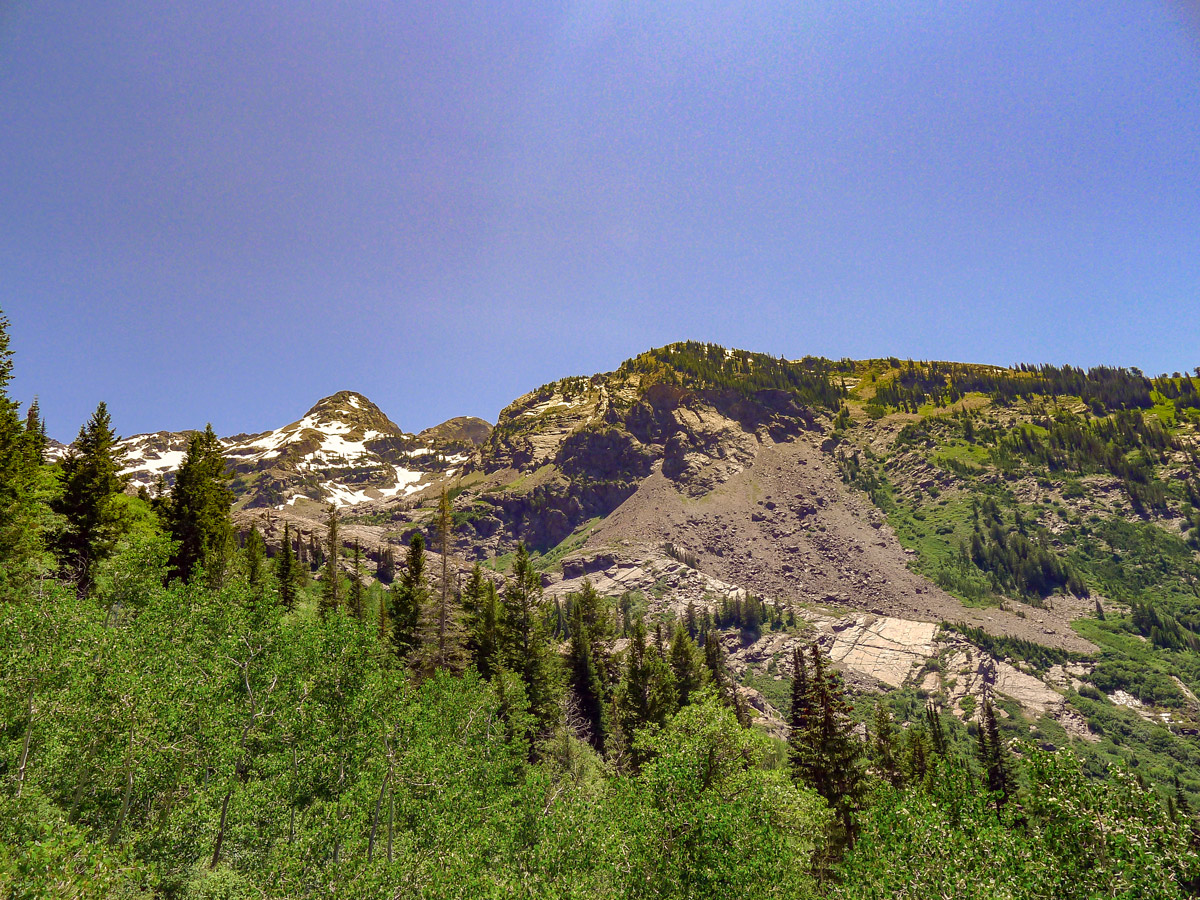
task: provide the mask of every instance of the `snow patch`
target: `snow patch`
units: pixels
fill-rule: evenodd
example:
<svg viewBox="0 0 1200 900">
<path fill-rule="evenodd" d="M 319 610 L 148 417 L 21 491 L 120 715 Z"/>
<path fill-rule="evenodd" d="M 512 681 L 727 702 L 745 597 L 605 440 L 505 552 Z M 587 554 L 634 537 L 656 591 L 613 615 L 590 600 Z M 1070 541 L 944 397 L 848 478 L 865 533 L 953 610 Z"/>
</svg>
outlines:
<svg viewBox="0 0 1200 900">
<path fill-rule="evenodd" d="M 578 408 L 586 403 L 586 399 L 582 398 L 572 401 L 568 401 L 562 395 L 556 394 L 548 400 L 536 405 L 522 413 L 521 417 L 534 417 L 553 409 L 564 412 Z"/>
<path fill-rule="evenodd" d="M 369 486 L 359 489 L 338 482 L 330 481 L 322 483 L 321 488 L 328 493 L 330 502 L 339 508 L 400 495 L 408 496 L 423 489 L 426 473 L 411 470 L 398 466 L 393 466 L 397 483 L 389 487 L 379 487 Z M 298 498 L 292 498 L 291 502 Z"/>
<path fill-rule="evenodd" d="M 135 461 L 122 470 L 120 474 L 130 474 L 148 472 L 157 475 L 176 470 L 181 466 L 186 457 L 186 451 L 177 450 L 173 451 L 150 451 L 155 455 L 144 457 Z"/>
</svg>

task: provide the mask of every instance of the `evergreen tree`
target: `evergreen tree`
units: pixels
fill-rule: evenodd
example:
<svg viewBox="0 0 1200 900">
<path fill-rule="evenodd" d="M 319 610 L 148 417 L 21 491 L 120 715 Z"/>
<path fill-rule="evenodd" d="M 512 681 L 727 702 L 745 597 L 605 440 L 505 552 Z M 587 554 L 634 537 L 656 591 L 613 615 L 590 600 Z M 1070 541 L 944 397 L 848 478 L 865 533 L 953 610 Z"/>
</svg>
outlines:
<svg viewBox="0 0 1200 900">
<path fill-rule="evenodd" d="M 927 729 L 919 726 L 913 726 L 907 731 L 905 751 L 905 769 L 909 781 L 918 786 L 926 784 L 926 780 L 931 770 L 930 757 L 930 743 L 927 733 Z"/>
<path fill-rule="evenodd" d="M 260 591 L 266 570 L 266 546 L 263 537 L 256 524 L 252 524 L 251 529 L 246 538 L 243 550 L 244 560 L 247 582 L 255 592 Z"/>
<path fill-rule="evenodd" d="M 35 482 L 37 474 L 18 412 L 19 405 L 8 397 L 7 390 L 12 378 L 13 368 L 8 319 L 0 311 L 0 599 L 16 596 L 23 585 L 33 578 L 39 566 L 38 560 L 43 548 L 41 530 L 37 524 L 37 510 L 35 498 Z"/>
<path fill-rule="evenodd" d="M 25 443 L 28 464 L 34 468 L 45 464 L 45 454 L 48 444 L 44 422 L 40 416 L 40 406 L 36 396 L 28 410 L 24 429 Z"/>
<path fill-rule="evenodd" d="M 82 596 L 91 590 L 96 564 L 110 555 L 118 539 L 126 527 L 118 497 L 123 491 L 126 480 L 121 477 L 122 455 L 116 446 L 117 441 L 105 403 L 101 402 L 87 423 L 81 427 L 78 437 L 62 464 L 62 492 L 53 504 L 54 511 L 65 517 L 66 526 L 56 543 L 60 563 L 69 580 L 73 581 Z"/>
<path fill-rule="evenodd" d="M 788 743 L 789 749 L 789 757 L 794 777 L 798 780 L 804 776 L 805 743 L 808 739 L 808 730 L 810 722 L 810 698 L 807 668 L 802 651 L 798 645 L 793 648 L 792 661 L 792 685 L 788 719 L 789 733 Z"/>
<path fill-rule="evenodd" d="M 396 569 L 394 552 L 390 546 L 383 549 L 380 555 L 376 570 L 376 578 L 381 584 L 389 585 L 394 581 Z"/>
<path fill-rule="evenodd" d="M 322 575 L 322 591 L 319 612 L 323 619 L 331 615 L 342 603 L 342 576 L 340 563 L 341 553 L 341 543 L 339 535 L 339 520 L 337 507 L 330 505 L 327 519 L 326 560 Z"/>
<path fill-rule="evenodd" d="M 871 745 L 873 754 L 873 763 L 876 771 L 894 787 L 903 787 L 903 777 L 898 761 L 895 743 L 896 730 L 891 714 L 880 700 L 876 700 L 874 714 L 874 726 Z"/>
<path fill-rule="evenodd" d="M 669 652 L 670 664 L 674 677 L 677 694 L 678 706 L 682 708 L 690 703 L 693 695 L 703 686 L 705 670 L 700 651 L 684 626 L 675 629 Z"/>
<path fill-rule="evenodd" d="M 997 812 L 1009 801 L 1014 788 L 1009 770 L 1007 749 L 1000 734 L 990 697 L 985 697 L 978 732 L 978 755 L 985 772 L 988 789 L 993 796 Z"/>
<path fill-rule="evenodd" d="M 575 602 L 570 607 L 568 662 L 569 685 L 576 701 L 578 712 L 586 724 L 588 741 L 599 751 L 603 751 L 605 734 L 604 710 L 605 692 L 601 676 L 602 666 L 596 659 L 596 645 L 587 621 L 583 603 Z M 585 582 L 585 588 L 591 589 L 590 582 Z"/>
<path fill-rule="evenodd" d="M 722 692 L 726 689 L 726 680 L 724 673 L 723 651 L 716 634 L 712 631 L 707 631 L 704 647 L 704 661 L 709 674 L 710 681 Z"/>
<path fill-rule="evenodd" d="M 170 563 L 179 578 L 189 580 L 198 569 L 203 569 L 210 584 L 217 585 L 223 582 L 233 546 L 233 529 L 229 513 L 234 498 L 228 486 L 226 464 L 221 445 L 210 424 L 204 432 L 193 435 L 169 496 L 159 498 L 159 510 L 177 546 Z"/>
<path fill-rule="evenodd" d="M 484 580 L 482 606 L 478 627 L 475 632 L 477 644 L 475 655 L 477 668 L 482 676 L 490 679 L 500 668 L 498 649 L 500 645 L 499 624 L 501 612 L 500 601 L 496 586 L 489 580 Z"/>
<path fill-rule="evenodd" d="M 518 675 L 524 683 L 530 710 L 541 732 L 548 733 L 559 716 L 558 687 L 559 677 L 557 656 L 549 646 L 541 613 L 542 589 L 539 575 L 533 568 L 524 544 L 519 543 L 515 555 L 512 574 L 505 584 L 501 597 L 498 631 L 499 658 L 504 668 Z"/>
<path fill-rule="evenodd" d="M 425 545 L 423 536 L 417 531 L 411 538 L 404 572 L 391 589 L 392 631 L 393 649 L 399 659 L 407 660 L 419 644 L 419 631 L 421 611 L 427 604 L 429 594 L 425 573 Z"/>
<path fill-rule="evenodd" d="M 649 726 L 662 727 L 677 708 L 677 691 L 673 671 L 653 644 L 647 645 L 645 626 L 639 619 L 632 626 L 629 644 L 626 650 L 625 668 L 617 693 L 621 728 L 628 739 L 632 740 L 640 730 Z M 645 754 L 635 746 L 632 755 L 635 766 L 645 763 Z"/>
<path fill-rule="evenodd" d="M 461 592 L 461 604 L 464 628 L 466 633 L 465 644 L 466 651 L 479 670 L 483 671 L 480 660 L 481 626 L 484 609 L 485 581 L 481 565 L 476 562 Z"/>
<path fill-rule="evenodd" d="M 854 814 L 861 801 L 863 789 L 859 744 L 852 734 L 853 723 L 849 715 L 851 708 L 844 698 L 840 677 L 828 665 L 818 645 L 814 642 L 811 648 L 810 668 L 807 672 L 807 707 L 802 729 L 791 743 L 794 777 L 810 786 L 824 797 L 836 814 L 840 833 L 834 836 L 837 843 L 852 843 L 854 835 Z"/>
<path fill-rule="evenodd" d="M 354 541 L 350 593 L 350 601 L 349 606 L 351 614 L 357 621 L 363 621 L 365 616 L 364 601 L 364 589 L 361 570 L 362 558 L 359 540 Z"/>
<path fill-rule="evenodd" d="M 285 608 L 289 610 L 293 609 L 297 598 L 300 573 L 299 564 L 293 551 L 290 524 L 286 521 L 279 555 L 276 561 L 276 575 L 279 586 L 280 599 Z"/>
<path fill-rule="evenodd" d="M 933 751 L 944 759 L 948 753 L 948 745 L 940 715 L 932 702 L 927 702 L 925 710 L 925 719 Z"/>
<path fill-rule="evenodd" d="M 435 603 L 427 610 L 423 610 L 425 625 L 422 643 L 422 659 L 421 670 L 427 675 L 440 670 L 458 673 L 465 667 L 466 657 L 464 646 L 465 640 L 456 593 L 450 586 L 449 561 L 452 536 L 452 511 L 444 485 L 439 500 L 437 528 L 441 565 L 440 581 Z"/>
</svg>

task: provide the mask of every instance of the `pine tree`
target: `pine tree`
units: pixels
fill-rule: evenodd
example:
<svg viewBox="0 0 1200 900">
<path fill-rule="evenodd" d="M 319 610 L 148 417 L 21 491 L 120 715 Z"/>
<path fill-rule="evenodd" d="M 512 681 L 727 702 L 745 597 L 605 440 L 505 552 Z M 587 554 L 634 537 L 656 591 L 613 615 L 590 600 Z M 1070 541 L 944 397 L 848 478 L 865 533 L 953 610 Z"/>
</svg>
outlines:
<svg viewBox="0 0 1200 900">
<path fill-rule="evenodd" d="M 789 748 L 789 756 L 794 778 L 799 780 L 803 777 L 806 754 L 806 743 L 810 739 L 808 732 L 811 716 L 809 687 L 807 669 L 803 653 L 798 645 L 793 648 L 792 663 L 792 685 L 788 720 L 789 732 L 788 744 Z"/>
<path fill-rule="evenodd" d="M 708 671 L 710 680 L 720 691 L 724 691 L 726 684 L 724 669 L 723 652 L 716 634 L 711 631 L 707 631 L 704 647 L 704 657 L 705 665 Z"/>
<path fill-rule="evenodd" d="M 280 599 L 284 607 L 289 610 L 294 608 L 298 592 L 298 585 L 300 573 L 299 564 L 293 552 L 290 528 L 290 523 L 285 522 L 284 531 L 279 555 L 276 561 L 276 575 L 279 586 Z"/>
<path fill-rule="evenodd" d="M 246 538 L 243 550 L 246 578 L 249 585 L 257 592 L 261 588 L 266 568 L 266 546 L 263 537 L 256 524 L 252 524 L 251 529 Z"/>
<path fill-rule="evenodd" d="M 383 584 L 389 585 L 394 581 L 396 569 L 394 551 L 389 546 L 384 548 L 380 555 L 376 570 L 376 580 Z"/>
<path fill-rule="evenodd" d="M 337 507 L 330 505 L 327 519 L 326 560 L 322 575 L 322 591 L 319 612 L 324 620 L 342 605 L 342 576 L 340 564 L 341 554 L 341 543 L 339 535 L 339 521 Z"/>
<path fill-rule="evenodd" d="M 891 714 L 881 701 L 876 700 L 874 714 L 874 731 L 872 737 L 873 762 L 877 772 L 894 787 L 903 787 L 903 776 L 898 764 L 895 743 L 896 730 Z"/>
<path fill-rule="evenodd" d="M 821 795 L 835 812 L 841 833 L 835 836 L 838 843 L 852 843 L 854 835 L 854 813 L 862 798 L 863 786 L 859 745 L 852 733 L 853 723 L 849 715 L 851 708 L 845 700 L 840 678 L 828 665 L 818 645 L 814 642 L 811 648 L 810 668 L 807 672 L 807 708 L 801 732 L 791 743 L 794 778 L 809 785 Z"/>
<path fill-rule="evenodd" d="M 947 757 L 948 747 L 946 736 L 939 713 L 932 702 L 927 702 L 925 710 L 925 717 L 928 731 L 933 751 L 943 759 Z"/>
<path fill-rule="evenodd" d="M 480 564 L 476 562 L 461 592 L 461 604 L 464 628 L 466 633 L 465 646 L 467 653 L 479 671 L 483 671 L 480 660 L 481 626 L 484 610 L 485 580 Z"/>
<path fill-rule="evenodd" d="M 587 725 L 587 739 L 598 751 L 603 751 L 606 728 L 605 717 L 605 693 L 601 673 L 603 666 L 596 658 L 597 647 L 587 620 L 585 602 L 575 601 L 571 606 L 569 627 L 570 635 L 567 660 L 569 685 L 575 698 L 577 711 Z M 590 582 L 585 582 L 585 588 L 591 589 Z"/>
<path fill-rule="evenodd" d="M 35 397 L 27 412 L 24 432 L 27 461 L 30 466 L 37 467 L 45 464 L 45 453 L 48 446 L 48 440 L 46 435 L 45 424 L 41 419 L 38 399 Z"/>
<path fill-rule="evenodd" d="M 685 627 L 677 627 L 674 633 L 669 650 L 669 658 L 677 692 L 677 705 L 681 708 L 689 704 L 694 694 L 704 685 L 705 670 L 699 649 Z"/>
<path fill-rule="evenodd" d="M 364 601 L 364 589 L 361 570 L 362 558 L 359 540 L 355 539 L 353 550 L 353 557 L 350 592 L 350 601 L 349 606 L 351 614 L 357 621 L 363 621 L 365 616 Z"/>
<path fill-rule="evenodd" d="M 449 583 L 449 559 L 452 535 L 452 511 L 444 485 L 439 500 L 437 529 L 441 562 L 441 574 L 436 603 L 425 612 L 426 620 L 422 642 L 422 660 L 421 669 L 426 675 L 443 669 L 458 674 L 465 667 L 466 655 L 464 647 L 465 640 L 457 598 Z"/>
<path fill-rule="evenodd" d="M 91 589 L 96 564 L 110 555 L 119 537 L 127 527 L 117 498 L 123 491 L 126 480 L 120 476 L 123 456 L 116 446 L 118 438 L 113 432 L 106 404 L 101 402 L 87 423 L 81 427 L 78 437 L 62 464 L 62 492 L 53 504 L 53 510 L 66 518 L 66 526 L 56 543 L 60 564 L 81 595 L 86 595 Z"/>
<path fill-rule="evenodd" d="M 978 734 L 978 753 L 980 762 L 984 769 L 988 788 L 993 797 L 998 815 L 1003 806 L 1010 800 L 1014 787 L 1009 769 L 1007 749 L 1001 737 L 990 697 L 985 697 L 983 706 Z"/>
<path fill-rule="evenodd" d="M 170 562 L 179 578 L 187 581 L 202 568 L 210 584 L 218 585 L 223 582 L 233 546 L 233 529 L 229 514 L 234 496 L 228 487 L 228 477 L 222 446 L 209 424 L 204 431 L 191 437 L 185 458 L 169 496 L 159 498 L 158 506 L 162 517 L 178 546 Z"/>
<path fill-rule="evenodd" d="M 524 683 L 531 712 L 541 732 L 548 733 L 559 716 L 558 689 L 559 677 L 557 657 L 549 646 L 541 613 L 542 589 L 539 575 L 533 568 L 524 544 L 519 543 L 515 555 L 512 574 L 505 584 L 501 597 L 498 631 L 498 656 L 504 668 L 518 675 Z"/>
<path fill-rule="evenodd" d="M 662 727 L 677 708 L 677 691 L 674 675 L 669 665 L 653 644 L 647 644 L 645 625 L 638 619 L 632 626 L 629 644 L 626 650 L 625 668 L 617 693 L 621 727 L 625 735 L 632 739 L 640 730 L 649 726 Z M 635 746 L 631 755 L 636 766 L 646 762 L 645 754 Z"/>
<path fill-rule="evenodd" d="M 926 784 L 926 780 L 931 770 L 930 761 L 930 743 L 927 733 L 927 729 L 919 726 L 913 726 L 907 731 L 905 751 L 905 769 L 909 781 L 918 786 Z"/>
<path fill-rule="evenodd" d="M 500 643 L 499 629 L 500 611 L 500 600 L 495 584 L 489 580 L 485 580 L 483 588 L 482 610 L 476 634 L 477 646 L 475 657 L 477 668 L 482 676 L 490 679 L 501 666 L 498 655 Z"/>
<path fill-rule="evenodd" d="M 427 604 L 428 594 L 425 572 L 425 545 L 423 536 L 417 531 L 411 538 L 404 572 L 393 585 L 391 595 L 393 649 L 399 659 L 407 660 L 419 644 L 419 631 L 421 611 Z"/>
<path fill-rule="evenodd" d="M 12 378 L 13 368 L 8 319 L 0 311 L 0 599 L 15 598 L 34 576 L 39 566 L 38 559 L 43 549 L 41 530 L 38 526 L 35 493 L 36 466 L 33 465 L 26 434 L 18 415 L 19 405 L 8 397 L 7 390 Z"/>
</svg>

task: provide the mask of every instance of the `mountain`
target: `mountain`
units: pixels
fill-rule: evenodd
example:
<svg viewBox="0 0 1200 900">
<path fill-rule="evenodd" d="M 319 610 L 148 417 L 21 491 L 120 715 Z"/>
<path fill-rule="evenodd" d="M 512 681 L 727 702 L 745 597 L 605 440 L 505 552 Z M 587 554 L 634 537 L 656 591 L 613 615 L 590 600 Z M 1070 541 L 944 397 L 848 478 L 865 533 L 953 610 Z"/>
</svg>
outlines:
<svg viewBox="0 0 1200 900">
<path fill-rule="evenodd" d="M 436 486 L 446 484 L 454 500 L 456 555 L 502 568 L 519 540 L 531 547 L 550 596 L 563 597 L 589 579 L 608 597 L 634 596 L 653 620 L 680 619 L 691 607 L 735 622 L 747 597 L 761 597 L 809 623 L 803 632 L 726 632 L 726 648 L 749 704 L 766 727 L 778 727 L 786 682 L 780 668 L 794 645 L 817 639 L 857 690 L 933 697 L 965 721 L 977 720 L 985 698 L 1003 699 L 1008 732 L 1031 734 L 1048 744 L 1074 743 L 1092 766 L 1104 767 L 1134 754 L 1159 781 L 1169 780 L 1180 758 L 1199 766 L 1200 672 L 1200 411 L 1196 380 L 1180 374 L 1151 379 L 1134 370 L 1040 366 L 1006 368 L 939 362 L 788 360 L 701 344 L 678 344 L 641 354 L 610 373 L 561 379 L 514 400 L 462 468 L 430 478 L 433 489 L 402 504 L 366 501 L 347 513 L 347 528 L 375 553 L 421 529 L 432 539 Z"/>
<path fill-rule="evenodd" d="M 476 443 L 486 438 L 490 426 L 478 419 L 455 419 L 415 436 L 401 430 L 372 402 L 359 393 L 343 391 L 318 401 L 300 420 L 277 429 L 253 435 L 238 435 L 221 440 L 230 467 L 237 508 L 320 505 L 351 506 L 369 501 L 408 497 L 422 492 L 431 482 L 453 473 L 464 464 Z M 131 487 L 155 490 L 160 476 L 168 485 L 184 459 L 193 432 L 161 432 L 130 437 L 120 442 Z"/>
<path fill-rule="evenodd" d="M 436 499 L 444 486 L 454 503 L 454 557 L 503 569 L 519 541 L 531 548 L 549 597 L 563 598 L 589 580 L 607 597 L 631 597 L 651 620 L 667 621 L 705 613 L 730 626 L 721 637 L 749 707 L 766 728 L 779 732 L 786 682 L 781 667 L 794 646 L 817 640 L 857 691 L 934 698 L 966 723 L 977 720 L 985 698 L 1000 698 L 1008 729 L 1057 745 L 1072 743 L 1093 767 L 1103 768 L 1133 753 L 1154 780 L 1168 781 L 1181 759 L 1200 770 L 1200 598 L 1200 400 L 1195 379 L 1179 374 L 1151 379 L 1136 370 L 1039 366 L 1009 368 L 938 362 L 790 360 L 689 342 L 647 351 L 608 373 L 560 379 L 518 398 L 501 411 L 494 429 L 479 420 L 455 419 L 414 436 L 404 433 L 361 395 L 345 392 L 324 399 L 292 426 L 226 441 L 243 529 L 254 523 L 276 543 L 287 520 L 306 542 L 320 541 L 324 503 L 344 505 L 344 534 L 374 559 L 421 530 L 433 544 Z M 140 480 L 178 464 L 186 435 L 150 435 L 128 440 Z M 763 598 L 769 619 L 796 618 L 802 628 L 742 627 L 750 598 Z"/>
<path fill-rule="evenodd" d="M 609 373 L 561 379 L 514 400 L 491 428 L 463 418 L 411 436 L 358 393 L 338 393 L 286 427 L 223 441 L 238 500 L 233 521 L 243 536 L 255 525 L 276 557 L 285 528 L 294 542 L 286 597 L 254 545 L 187 585 L 168 578 L 152 504 L 126 497 L 108 506 L 136 527 L 98 568 L 94 599 L 31 568 L 25 599 L 10 604 L 5 654 L 17 676 L 7 754 L 36 816 L 15 832 L 36 835 L 89 822 L 61 851 L 75 867 L 81 838 L 169 849 L 212 882 L 183 884 L 188 895 L 253 882 L 227 863 L 274 841 L 317 848 L 357 880 L 416 872 L 408 857 L 372 868 L 372 848 L 414 846 L 410 814 L 393 843 L 393 803 L 442 816 L 457 844 L 420 853 L 426 861 L 471 856 L 477 835 L 453 828 L 466 811 L 516 811 L 540 828 L 508 859 L 565 832 L 585 853 L 560 852 L 552 866 L 578 886 L 581 871 L 610 887 L 634 848 L 660 847 L 704 817 L 722 826 L 698 836 L 721 867 L 762 845 L 806 878 L 812 865 L 795 851 L 859 835 L 835 870 L 839 888 L 892 877 L 899 892 L 933 858 L 934 894 L 955 894 L 966 866 L 1060 897 L 1063 874 L 1098 870 L 1091 834 L 1105 833 L 1112 872 L 1077 895 L 1130 894 L 1128 871 L 1183 897 L 1194 885 L 1194 807 L 1200 792 L 1200 398 L 1189 375 L 1147 377 L 1138 370 L 863 360 L 782 359 L 705 344 L 677 344 L 643 353 Z M 154 433 L 124 442 L 142 485 L 171 476 L 191 435 Z M 455 607 L 430 615 L 461 586 L 471 644 L 464 674 L 426 672 L 430 655 L 457 643 Z M 408 570 L 393 590 L 403 544 L 420 532 L 430 539 L 424 584 Z M 41 529 L 55 543 L 86 518 L 60 516 L 46 503 Z M 655 848 L 616 892 L 643 889 L 662 858 Z M 645 842 L 647 824 L 661 821 L 663 792 L 680 797 L 679 814 Z M 340 546 L 325 547 L 327 503 L 341 504 Z M 801 650 L 810 659 L 808 689 L 789 713 Z M 433 524 L 442 498 L 453 506 L 448 536 Z M 617 847 L 613 862 L 592 871 L 593 847 Z M 193 832 L 199 814 L 207 836 L 198 848 L 171 836 Z M 43 467 L 36 486 L 50 496 L 57 472 Z M 534 572 L 512 578 L 526 545 Z M 784 784 L 787 769 L 800 776 L 799 794 Z M 396 655 L 415 632 L 418 652 Z M 1033 878 L 1012 863 L 1037 860 Z M 87 484 L 76 466 L 67 483 Z M 699 870 L 688 854 L 678 871 Z"/>
</svg>

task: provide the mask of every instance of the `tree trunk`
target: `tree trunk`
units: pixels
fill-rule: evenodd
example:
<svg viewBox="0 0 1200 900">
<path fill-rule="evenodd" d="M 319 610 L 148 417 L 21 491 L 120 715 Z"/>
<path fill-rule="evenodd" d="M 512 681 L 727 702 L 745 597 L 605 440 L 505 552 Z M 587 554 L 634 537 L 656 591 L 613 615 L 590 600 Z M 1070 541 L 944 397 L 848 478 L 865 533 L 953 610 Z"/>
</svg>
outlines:
<svg viewBox="0 0 1200 900">
<path fill-rule="evenodd" d="M 378 829 L 379 814 L 383 798 L 388 788 L 390 777 L 390 769 L 386 774 L 381 785 L 381 789 L 375 805 L 368 847 L 368 863 L 372 862 L 374 846 L 376 841 Z"/>
<path fill-rule="evenodd" d="M 23 742 L 22 750 L 19 761 L 17 780 L 17 798 L 21 797 L 27 769 L 27 765 L 31 742 L 34 706 L 33 702 L 34 696 L 34 690 L 31 686 L 27 703 L 27 725 Z"/>
<path fill-rule="evenodd" d="M 387 831 L 387 859 L 390 864 L 393 859 L 393 830 L 394 808 L 394 793 L 389 789 L 388 795 L 389 803 Z"/>
<path fill-rule="evenodd" d="M 219 862 L 225 831 L 227 819 L 227 809 L 232 793 L 232 787 L 227 792 L 223 800 L 219 828 L 214 845 L 214 849 L 212 859 L 209 865 L 209 869 L 215 869 Z"/>
</svg>

